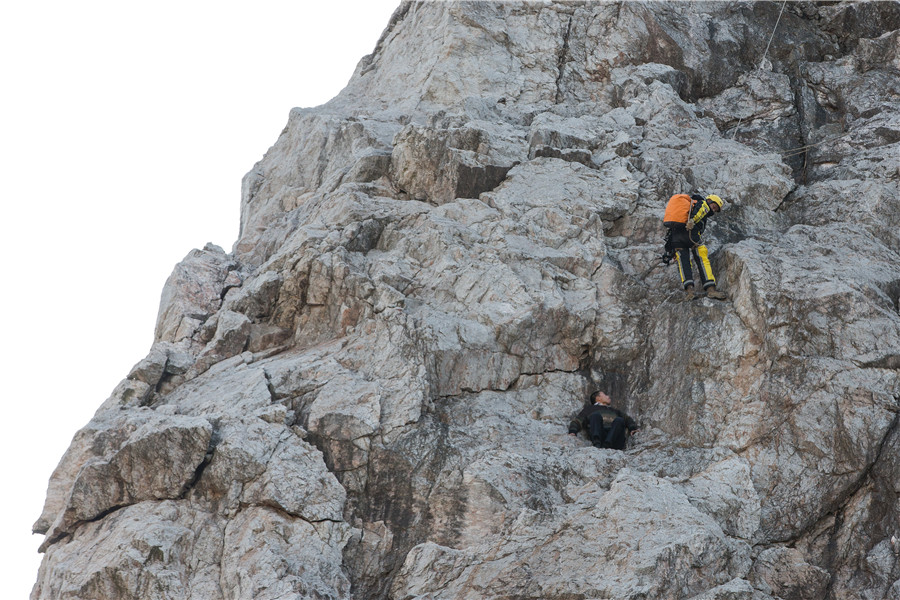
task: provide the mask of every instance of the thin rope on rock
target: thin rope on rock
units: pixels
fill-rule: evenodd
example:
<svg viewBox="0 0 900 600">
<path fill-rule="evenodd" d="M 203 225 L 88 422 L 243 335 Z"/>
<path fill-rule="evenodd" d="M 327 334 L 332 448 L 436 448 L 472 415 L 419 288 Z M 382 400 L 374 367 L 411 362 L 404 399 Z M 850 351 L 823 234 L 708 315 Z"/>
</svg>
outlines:
<svg viewBox="0 0 900 600">
<path fill-rule="evenodd" d="M 773 30 L 762 57 L 758 70 L 762 69 L 763 64 L 765 60 L 772 41 L 783 13 L 787 0 L 784 0 Z"/>
<path fill-rule="evenodd" d="M 787 0 L 783 0 L 779 14 L 772 32 L 769 39 L 765 50 L 761 58 L 757 71 L 762 70 L 764 64 L 769 50 L 785 7 Z M 743 117 L 740 117 L 738 123 L 733 131 L 732 139 L 735 139 L 737 131 L 742 123 Z"/>
</svg>

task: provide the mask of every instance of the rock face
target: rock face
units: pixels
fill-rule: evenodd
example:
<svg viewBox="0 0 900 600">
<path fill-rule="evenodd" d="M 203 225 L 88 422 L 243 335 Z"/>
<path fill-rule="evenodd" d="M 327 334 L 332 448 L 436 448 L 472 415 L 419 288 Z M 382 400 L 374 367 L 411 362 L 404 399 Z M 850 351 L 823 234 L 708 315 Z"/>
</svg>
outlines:
<svg viewBox="0 0 900 600">
<path fill-rule="evenodd" d="M 163 291 L 154 345 L 75 438 L 51 480 L 37 532 L 47 534 L 33 599 L 577 599 L 900 599 L 900 214 L 900 5 L 893 2 L 512 3 L 404 2 L 345 90 L 324 107 L 294 110 L 277 143 L 243 180 L 241 234 L 230 255 L 215 246 L 193 251 L 178 265 Z M 670 194 L 699 189 L 725 197 L 726 207 L 704 234 L 726 302 L 682 300 L 674 267 L 646 271 L 661 251 L 661 213 Z M 593 388 L 604 389 L 642 425 L 625 452 L 597 449 L 565 432 L 568 421 Z"/>
</svg>

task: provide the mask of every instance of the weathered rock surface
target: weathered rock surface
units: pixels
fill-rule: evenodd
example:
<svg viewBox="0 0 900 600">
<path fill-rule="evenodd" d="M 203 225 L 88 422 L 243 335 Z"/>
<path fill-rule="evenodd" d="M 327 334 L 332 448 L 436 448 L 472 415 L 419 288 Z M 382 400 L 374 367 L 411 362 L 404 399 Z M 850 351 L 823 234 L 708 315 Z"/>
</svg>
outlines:
<svg viewBox="0 0 900 600">
<path fill-rule="evenodd" d="M 75 438 L 54 474 L 36 531 L 47 535 L 33 599 L 316 598 L 344 599 L 581 598 L 731 600 L 900 598 L 900 185 L 900 4 L 895 2 L 579 3 L 419 2 L 400 5 L 373 54 L 364 58 L 347 88 L 326 106 L 293 110 L 283 134 L 243 181 L 241 233 L 230 255 L 213 245 L 190 253 L 165 283 L 154 345 Z M 727 205 L 704 235 L 726 302 L 681 302 L 674 270 L 646 271 L 661 250 L 661 213 L 671 193 L 698 189 L 720 194 Z M 566 434 L 566 422 L 593 388 L 604 388 L 643 428 L 625 452 L 596 449 Z"/>
</svg>

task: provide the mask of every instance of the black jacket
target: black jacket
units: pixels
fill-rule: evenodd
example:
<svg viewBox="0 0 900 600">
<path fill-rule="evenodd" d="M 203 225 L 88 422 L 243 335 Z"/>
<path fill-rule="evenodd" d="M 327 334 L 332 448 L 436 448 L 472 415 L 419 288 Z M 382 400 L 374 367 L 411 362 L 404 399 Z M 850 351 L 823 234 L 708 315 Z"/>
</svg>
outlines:
<svg viewBox="0 0 900 600">
<path fill-rule="evenodd" d="M 696 199 L 697 201 L 690 212 L 690 217 L 695 223 L 692 233 L 697 234 L 698 238 L 704 231 L 707 224 L 707 220 L 711 215 L 715 214 L 712 210 L 708 201 L 697 195 L 692 195 L 692 198 Z"/>
<path fill-rule="evenodd" d="M 585 407 L 569 424 L 569 433 L 577 433 L 582 429 L 586 429 L 591 415 L 597 412 L 601 412 L 605 428 L 609 427 L 616 417 L 622 417 L 629 432 L 633 431 L 639 428 L 636 422 L 629 416 L 625 413 L 613 407 L 601 404 L 593 404 Z"/>
</svg>

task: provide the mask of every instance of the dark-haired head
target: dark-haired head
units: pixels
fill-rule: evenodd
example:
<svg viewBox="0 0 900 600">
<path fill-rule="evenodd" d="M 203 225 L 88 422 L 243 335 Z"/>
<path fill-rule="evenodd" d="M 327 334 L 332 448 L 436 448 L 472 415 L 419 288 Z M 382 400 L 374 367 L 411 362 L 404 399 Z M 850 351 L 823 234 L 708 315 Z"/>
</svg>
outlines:
<svg viewBox="0 0 900 600">
<path fill-rule="evenodd" d="M 602 404 L 606 405 L 610 404 L 611 400 L 607 394 L 601 391 L 596 391 L 591 394 L 590 398 L 591 404 Z"/>
</svg>

